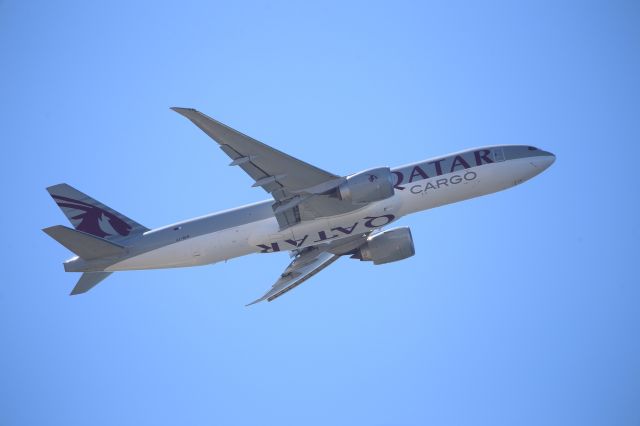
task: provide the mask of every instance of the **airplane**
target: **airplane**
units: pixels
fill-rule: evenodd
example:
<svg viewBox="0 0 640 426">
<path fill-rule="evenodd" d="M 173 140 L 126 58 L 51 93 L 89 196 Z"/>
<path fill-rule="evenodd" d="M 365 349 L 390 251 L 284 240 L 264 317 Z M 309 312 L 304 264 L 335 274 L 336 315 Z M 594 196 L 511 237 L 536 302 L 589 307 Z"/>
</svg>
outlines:
<svg viewBox="0 0 640 426">
<path fill-rule="evenodd" d="M 270 289 L 248 306 L 265 300 L 270 302 L 298 286 L 340 258 L 346 256 L 378 265 L 403 260 L 416 254 L 409 227 L 382 228 L 409 214 L 492 193 L 515 186 L 541 173 L 554 163 L 556 157 L 552 153 L 527 145 L 495 145 L 475 148 L 398 167 L 377 167 L 344 176 L 331 173 L 288 155 L 239 132 L 194 109 L 173 107 L 174 111 L 184 116 L 215 141 L 231 161 L 230 165 L 239 167 L 253 179 L 253 187 L 259 187 L 271 195 L 271 199 L 153 229 L 148 228 L 64 183 L 46 188 L 75 229 L 59 225 L 42 230 L 76 255 L 63 263 L 66 272 L 83 272 L 70 295 L 75 295 L 87 292 L 115 271 L 184 267 L 211 264 L 254 253 L 289 252 L 293 259 Z"/>
</svg>

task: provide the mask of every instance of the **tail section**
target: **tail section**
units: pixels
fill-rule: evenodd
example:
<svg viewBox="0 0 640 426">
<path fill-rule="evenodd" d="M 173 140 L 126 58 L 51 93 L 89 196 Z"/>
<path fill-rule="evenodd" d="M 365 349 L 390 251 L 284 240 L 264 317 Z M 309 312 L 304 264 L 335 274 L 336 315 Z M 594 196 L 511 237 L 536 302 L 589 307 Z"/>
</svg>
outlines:
<svg viewBox="0 0 640 426">
<path fill-rule="evenodd" d="M 70 294 L 71 295 L 75 295 L 87 292 L 111 274 L 111 272 L 88 272 L 83 274 Z"/>
<path fill-rule="evenodd" d="M 126 249 L 122 246 L 90 234 L 59 225 L 43 229 L 44 232 L 81 258 L 88 261 L 105 258 L 116 258 L 126 254 Z M 70 294 L 72 295 L 80 294 L 88 291 L 111 274 L 111 272 L 84 272 L 80 279 Z"/>
<path fill-rule="evenodd" d="M 76 230 L 101 238 L 112 241 L 118 241 L 149 230 L 146 227 L 119 213 L 96 200 L 68 185 L 63 183 L 49 187 L 47 190 Z"/>
<path fill-rule="evenodd" d="M 90 260 L 108 257 L 117 257 L 127 253 L 124 247 L 87 233 L 69 228 L 61 225 L 58 225 L 43 229 L 43 231 L 71 251 L 83 259 Z"/>
</svg>

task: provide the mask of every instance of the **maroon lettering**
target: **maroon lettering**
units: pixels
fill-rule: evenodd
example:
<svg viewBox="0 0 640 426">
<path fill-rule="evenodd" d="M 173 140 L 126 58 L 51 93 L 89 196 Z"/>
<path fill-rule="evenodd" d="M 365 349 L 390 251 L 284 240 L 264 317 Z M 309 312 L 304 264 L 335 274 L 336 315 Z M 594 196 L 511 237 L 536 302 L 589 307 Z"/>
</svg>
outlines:
<svg viewBox="0 0 640 426">
<path fill-rule="evenodd" d="M 343 227 L 339 227 L 331 228 L 332 231 L 339 231 L 347 235 L 350 235 L 354 230 L 358 224 L 358 222 L 356 222 L 352 227 L 348 228 Z"/>
<path fill-rule="evenodd" d="M 373 217 L 370 216 L 363 218 L 367 221 L 363 224 L 369 228 L 376 228 L 384 226 L 391 222 L 395 219 L 395 215 L 388 214 L 386 215 L 379 216 Z M 381 219 L 385 222 L 383 223 L 374 223 L 377 219 Z"/>
<path fill-rule="evenodd" d="M 430 164 L 434 164 L 435 166 L 437 176 L 439 176 L 443 174 L 441 164 L 441 162 L 444 160 L 440 159 L 442 160 L 438 160 L 428 163 Z"/>
<path fill-rule="evenodd" d="M 263 244 L 256 245 L 261 249 L 260 253 L 270 253 L 280 251 L 280 250 L 279 246 L 277 242 L 273 242 L 275 243 L 270 243 L 270 246 Z"/>
<path fill-rule="evenodd" d="M 319 231 L 318 234 L 318 238 L 320 239 L 313 241 L 316 242 L 321 242 L 326 240 L 331 239 L 338 237 L 338 235 L 333 235 L 329 237 L 327 237 L 327 235 L 325 231 Z"/>
<path fill-rule="evenodd" d="M 301 239 L 287 239 L 284 241 L 296 247 L 299 247 L 304 244 L 304 243 L 308 237 L 308 235 L 306 235 Z"/>
<path fill-rule="evenodd" d="M 415 178 L 419 176 L 423 179 L 426 179 L 430 177 L 424 172 L 420 166 L 415 166 L 413 169 L 409 178 L 409 183 L 413 182 Z"/>
<path fill-rule="evenodd" d="M 399 185 L 403 184 L 402 183 L 404 178 L 403 174 L 399 171 L 392 171 L 392 172 L 396 177 L 396 183 L 394 184 L 394 188 L 402 190 L 405 188 Z"/>
<path fill-rule="evenodd" d="M 464 159 L 461 155 L 456 155 L 451 166 L 450 172 L 454 172 L 456 168 L 456 167 L 460 166 L 466 169 L 470 167 L 469 165 Z"/>
<path fill-rule="evenodd" d="M 494 161 L 489 158 L 490 150 L 479 150 L 474 152 L 475 160 L 477 166 L 484 164 L 483 161 L 487 163 L 493 163 Z"/>
</svg>

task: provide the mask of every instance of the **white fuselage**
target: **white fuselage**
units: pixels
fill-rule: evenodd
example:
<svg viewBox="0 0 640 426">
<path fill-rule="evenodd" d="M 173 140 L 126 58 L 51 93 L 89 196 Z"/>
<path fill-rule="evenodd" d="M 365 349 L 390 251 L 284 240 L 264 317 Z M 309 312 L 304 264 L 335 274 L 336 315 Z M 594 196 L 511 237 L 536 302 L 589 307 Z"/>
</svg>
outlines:
<svg viewBox="0 0 640 426">
<path fill-rule="evenodd" d="M 433 177 L 418 177 L 397 187 L 393 196 L 384 200 L 372 203 L 348 213 L 301 222 L 282 231 L 274 216 L 174 242 L 126 259 L 107 267 L 105 271 L 112 271 L 192 266 L 209 264 L 253 253 L 267 253 L 294 250 L 362 233 L 366 233 L 389 224 L 408 214 L 499 191 L 516 185 L 540 173 L 553 162 L 553 157 L 539 156 L 497 161 L 443 173 Z M 142 238 L 157 232 L 166 232 L 167 227 L 159 230 L 148 231 Z"/>
</svg>

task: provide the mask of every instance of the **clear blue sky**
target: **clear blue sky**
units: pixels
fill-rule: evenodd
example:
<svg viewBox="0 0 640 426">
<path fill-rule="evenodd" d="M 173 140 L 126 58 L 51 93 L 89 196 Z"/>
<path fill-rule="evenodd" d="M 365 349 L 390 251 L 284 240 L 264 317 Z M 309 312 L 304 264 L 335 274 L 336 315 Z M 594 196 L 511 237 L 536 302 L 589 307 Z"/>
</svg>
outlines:
<svg viewBox="0 0 640 426">
<path fill-rule="evenodd" d="M 640 425 L 640 282 L 638 278 L 640 119 L 640 6 L 635 1 L 464 2 L 321 2 L 311 6 L 295 2 L 60 2 L 7 0 L 0 2 L 1 102 L 3 279 L 0 288 L 0 425 L 549 425 Z M 489 144 L 531 144 L 556 153 L 558 162 L 544 174 L 512 190 L 407 217 L 399 223 L 411 226 L 418 254 L 409 260 L 380 267 L 344 259 L 276 302 L 243 307 L 270 287 L 289 260 L 286 254 L 250 256 L 202 268 L 118 273 L 84 296 L 67 296 L 78 276 L 64 273 L 61 264 L 71 254 L 40 231 L 42 227 L 68 223 L 43 188 L 66 181 L 150 228 L 266 198 L 239 169 L 227 167 L 228 158 L 191 123 L 168 109 L 171 105 L 194 107 L 262 141 L 341 175 L 379 165 L 397 165 L 462 149 Z"/>
</svg>

